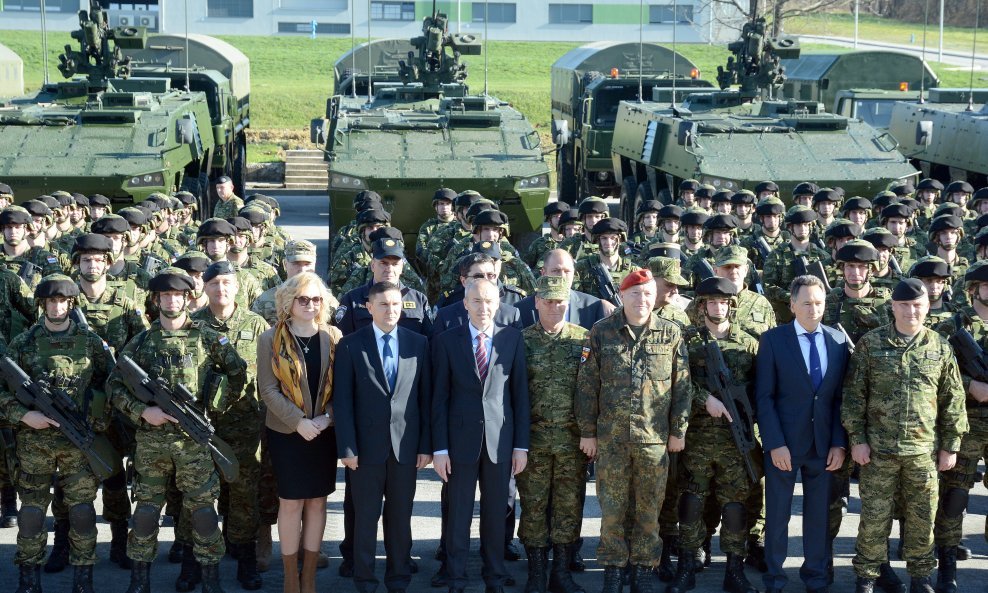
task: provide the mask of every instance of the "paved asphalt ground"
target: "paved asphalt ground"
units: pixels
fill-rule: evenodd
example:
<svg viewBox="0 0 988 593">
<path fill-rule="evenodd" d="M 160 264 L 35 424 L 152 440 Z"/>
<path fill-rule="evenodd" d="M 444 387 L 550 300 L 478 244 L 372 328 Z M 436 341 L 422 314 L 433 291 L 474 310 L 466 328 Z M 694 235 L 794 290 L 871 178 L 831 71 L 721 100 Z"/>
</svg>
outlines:
<svg viewBox="0 0 988 593">
<path fill-rule="evenodd" d="M 412 553 L 421 570 L 413 578 L 410 593 L 430 592 L 429 579 L 439 565 L 433 558 L 440 532 L 439 503 L 440 482 L 431 468 L 420 471 L 413 520 L 414 541 Z M 988 545 L 983 536 L 985 514 L 988 510 L 988 492 L 980 483 L 972 493 L 969 516 L 965 519 L 965 544 L 974 550 L 974 558 L 959 564 L 960 589 L 963 593 L 988 591 Z M 328 207 L 325 197 L 277 193 L 283 211 L 282 222 L 294 236 L 313 240 L 319 248 L 320 271 L 324 270 L 327 240 Z M 318 572 L 317 589 L 325 593 L 347 593 L 354 591 L 352 583 L 338 576 L 339 558 L 338 545 L 342 537 L 342 469 L 337 469 L 338 491 L 329 497 L 327 508 L 328 516 L 323 549 L 331 558 L 330 568 Z M 851 566 L 860 507 L 856 484 L 852 484 L 851 506 L 836 544 L 837 580 L 832 590 L 836 593 L 851 593 L 854 589 L 854 575 Z M 600 515 L 594 483 L 590 483 L 588 492 L 583 530 L 588 571 L 575 577 L 588 593 L 598 593 L 602 584 L 602 570 L 594 560 L 600 523 Z M 123 593 L 127 588 L 129 574 L 108 561 L 110 533 L 108 523 L 99 523 L 98 565 L 95 570 L 95 588 L 98 593 Z M 153 590 L 157 593 L 172 591 L 180 567 L 167 563 L 166 554 L 174 536 L 171 525 L 161 528 L 159 554 L 152 568 Z M 17 572 L 12 560 L 15 548 L 16 529 L 0 529 L 0 593 L 13 592 L 16 588 Z M 797 574 L 801 559 L 801 527 L 798 515 L 802 505 L 801 491 L 797 490 L 794 512 L 796 516 L 790 526 L 790 558 L 786 565 L 791 581 L 787 591 L 804 591 Z M 718 549 L 718 539 L 714 536 L 714 565 L 698 576 L 697 593 L 713 593 L 721 590 L 724 557 Z M 275 532 L 275 557 L 270 571 L 264 574 L 264 593 L 281 592 L 282 569 L 278 554 L 279 549 Z M 60 574 L 42 576 L 46 593 L 69 592 L 71 585 L 71 568 Z M 225 590 L 230 593 L 242 590 L 235 579 L 236 562 L 228 558 L 221 564 L 221 577 Z M 482 589 L 479 555 L 474 554 L 469 569 L 468 593 L 480 593 Z M 518 585 L 505 589 L 510 593 L 523 591 L 526 572 L 526 561 L 508 563 L 509 570 Z M 764 589 L 758 572 L 749 568 L 748 576 L 760 591 Z M 383 578 L 383 546 L 379 545 L 378 575 Z M 903 562 L 892 563 L 902 577 L 907 579 Z M 475 552 L 479 544 L 475 519 L 473 544 Z M 893 546 L 898 542 L 898 524 L 894 527 Z M 664 584 L 658 583 L 657 593 L 664 592 Z M 97 499 L 97 511 L 102 509 Z"/>
</svg>

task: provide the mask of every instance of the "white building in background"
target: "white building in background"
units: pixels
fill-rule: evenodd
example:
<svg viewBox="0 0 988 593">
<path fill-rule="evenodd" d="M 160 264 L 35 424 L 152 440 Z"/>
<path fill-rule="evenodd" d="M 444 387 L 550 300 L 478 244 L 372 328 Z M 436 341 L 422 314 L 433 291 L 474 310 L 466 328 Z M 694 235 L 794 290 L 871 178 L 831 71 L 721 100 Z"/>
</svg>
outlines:
<svg viewBox="0 0 988 593">
<path fill-rule="evenodd" d="M 428 0 L 100 0 L 108 10 L 112 24 L 146 26 L 152 31 L 179 34 L 186 30 L 186 5 L 188 9 L 188 30 L 193 33 L 220 35 L 312 35 L 349 36 L 352 26 L 356 35 L 366 38 L 369 16 L 371 37 L 412 37 L 420 32 L 422 18 L 431 13 L 433 2 Z M 437 2 L 438 9 L 450 15 L 451 29 L 483 33 L 485 14 L 489 16 L 488 37 L 499 40 L 590 41 L 637 39 L 640 3 L 634 0 L 500 0 L 496 1 L 444 0 Z M 677 41 L 723 43 L 736 40 L 742 16 L 730 5 L 703 0 L 645 0 L 644 36 L 647 41 L 671 42 L 675 25 Z M 40 30 L 40 0 L 0 0 L 0 30 Z M 77 10 L 88 8 L 90 0 L 45 0 L 48 29 L 65 32 L 77 28 Z"/>
</svg>

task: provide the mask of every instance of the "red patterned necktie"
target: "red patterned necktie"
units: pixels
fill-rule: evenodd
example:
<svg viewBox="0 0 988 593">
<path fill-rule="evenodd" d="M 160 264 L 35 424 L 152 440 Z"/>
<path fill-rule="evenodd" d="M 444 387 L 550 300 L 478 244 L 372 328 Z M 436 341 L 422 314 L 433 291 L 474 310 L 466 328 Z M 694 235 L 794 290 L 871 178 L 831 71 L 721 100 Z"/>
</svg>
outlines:
<svg viewBox="0 0 988 593">
<path fill-rule="evenodd" d="M 486 345 L 485 343 L 486 337 L 484 333 L 479 333 L 477 337 L 477 347 L 475 351 L 475 357 L 481 383 L 485 383 L 488 372 L 488 355 Z"/>
</svg>

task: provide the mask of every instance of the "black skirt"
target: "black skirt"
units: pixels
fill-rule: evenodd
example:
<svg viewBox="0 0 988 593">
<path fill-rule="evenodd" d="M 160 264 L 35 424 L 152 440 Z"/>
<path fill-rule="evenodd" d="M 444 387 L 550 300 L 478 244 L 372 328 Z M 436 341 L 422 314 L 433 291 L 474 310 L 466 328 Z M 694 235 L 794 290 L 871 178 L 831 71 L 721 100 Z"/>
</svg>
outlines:
<svg viewBox="0 0 988 593">
<path fill-rule="evenodd" d="M 331 426 L 322 432 L 313 441 L 307 441 L 297 432 L 286 434 L 267 428 L 268 447 L 277 483 L 278 497 L 295 500 L 325 497 L 334 492 L 336 485 L 336 473 L 337 451 L 335 428 Z"/>
</svg>

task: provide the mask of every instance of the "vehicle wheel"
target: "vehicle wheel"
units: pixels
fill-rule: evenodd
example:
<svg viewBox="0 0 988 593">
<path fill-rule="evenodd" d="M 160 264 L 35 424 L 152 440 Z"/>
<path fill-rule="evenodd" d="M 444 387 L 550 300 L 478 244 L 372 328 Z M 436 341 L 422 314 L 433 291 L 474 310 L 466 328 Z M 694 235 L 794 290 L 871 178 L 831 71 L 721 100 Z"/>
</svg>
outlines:
<svg viewBox="0 0 988 593">
<path fill-rule="evenodd" d="M 556 173 L 557 200 L 574 206 L 578 203 L 579 197 L 577 194 L 577 185 L 571 147 L 565 145 L 560 147 L 557 152 Z"/>
<path fill-rule="evenodd" d="M 653 199 L 651 188 L 647 181 L 646 182 L 639 184 L 634 195 L 634 199 L 630 213 L 630 218 L 626 220 L 630 233 L 633 233 L 637 231 L 634 227 L 636 213 L 641 204 L 646 201 Z"/>
<path fill-rule="evenodd" d="M 634 202 L 636 195 L 638 185 L 637 181 L 634 177 L 628 176 L 622 179 L 620 192 L 619 196 L 620 210 L 625 221 L 634 221 L 635 206 Z"/>
<path fill-rule="evenodd" d="M 246 140 L 244 136 L 240 135 L 236 141 L 234 149 L 235 150 L 231 178 L 233 180 L 235 194 L 245 198 L 247 171 Z"/>
<path fill-rule="evenodd" d="M 193 194 L 197 198 L 198 216 L 199 220 L 204 220 L 210 217 L 212 213 L 212 203 L 210 199 L 209 182 L 208 176 L 203 166 L 203 171 L 197 175 L 186 175 L 182 182 L 180 189 Z"/>
</svg>

